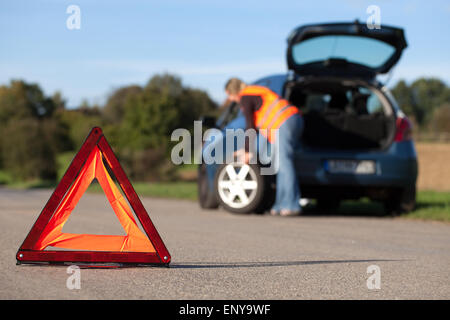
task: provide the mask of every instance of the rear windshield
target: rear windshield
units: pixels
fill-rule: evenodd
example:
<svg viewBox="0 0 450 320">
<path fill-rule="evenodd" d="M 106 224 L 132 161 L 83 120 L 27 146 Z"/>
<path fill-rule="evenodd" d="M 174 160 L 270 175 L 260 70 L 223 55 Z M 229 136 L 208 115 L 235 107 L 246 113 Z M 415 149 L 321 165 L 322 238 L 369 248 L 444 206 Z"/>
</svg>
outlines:
<svg viewBox="0 0 450 320">
<path fill-rule="evenodd" d="M 301 65 L 316 62 L 324 61 L 332 58 L 337 59 L 344 59 L 349 62 L 358 64 L 372 68 L 377 68 L 384 64 L 395 52 L 395 48 L 384 42 L 374 39 L 357 36 L 339 35 L 330 35 L 312 38 L 298 43 L 293 46 L 292 51 L 293 60 L 297 65 Z"/>
</svg>

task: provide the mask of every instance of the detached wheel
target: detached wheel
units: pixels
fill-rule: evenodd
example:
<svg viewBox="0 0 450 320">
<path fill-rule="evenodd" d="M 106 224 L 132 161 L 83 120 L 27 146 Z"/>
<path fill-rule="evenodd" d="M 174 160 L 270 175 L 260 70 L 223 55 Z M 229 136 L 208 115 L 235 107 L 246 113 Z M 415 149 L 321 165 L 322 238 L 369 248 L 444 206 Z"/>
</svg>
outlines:
<svg viewBox="0 0 450 320">
<path fill-rule="evenodd" d="M 198 179 L 197 183 L 198 185 L 198 198 L 200 207 L 204 209 L 214 209 L 218 208 L 219 204 L 217 200 L 216 194 L 214 189 L 214 185 L 209 186 L 206 170 L 206 164 L 200 164 L 198 171 Z"/>
<path fill-rule="evenodd" d="M 235 213 L 248 213 L 260 211 L 262 206 L 266 187 L 265 179 L 260 174 L 260 167 L 256 165 L 225 164 L 220 166 L 216 174 L 215 183 L 215 187 L 218 201 L 222 207 L 228 211 Z"/>
</svg>

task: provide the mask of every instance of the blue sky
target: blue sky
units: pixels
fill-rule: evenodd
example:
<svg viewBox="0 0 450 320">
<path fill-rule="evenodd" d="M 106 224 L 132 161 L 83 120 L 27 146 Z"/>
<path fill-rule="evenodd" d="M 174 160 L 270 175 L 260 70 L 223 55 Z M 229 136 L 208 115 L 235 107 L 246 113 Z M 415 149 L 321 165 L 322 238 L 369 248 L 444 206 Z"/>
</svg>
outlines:
<svg viewBox="0 0 450 320">
<path fill-rule="evenodd" d="M 224 99 L 223 84 L 231 76 L 238 76 L 248 81 L 273 73 L 287 72 L 285 58 L 287 34 L 295 27 L 307 23 L 351 21 L 357 18 L 365 22 L 368 16 L 365 9 L 373 3 L 381 8 L 381 23 L 405 28 L 408 46 L 394 72 L 391 85 L 401 78 L 412 80 L 420 76 L 437 76 L 450 83 L 450 2 L 437 0 L 423 1 L 410 0 L 406 1 L 373 0 L 313 1 L 245 1 L 178 0 L 154 1 L 89 1 L 81 0 L 63 1 L 53 0 L 31 1 L 16 0 L 0 2 L 0 84 L 6 84 L 12 79 L 24 79 L 31 82 L 38 82 L 48 95 L 59 89 L 70 106 L 76 106 L 85 98 L 91 103 L 103 103 L 113 89 L 130 84 L 145 84 L 154 73 L 169 72 L 181 75 L 184 84 L 206 90 L 217 101 Z M 66 10 L 73 3 L 81 8 L 81 30 L 69 30 L 66 26 L 67 15 Z"/>
</svg>

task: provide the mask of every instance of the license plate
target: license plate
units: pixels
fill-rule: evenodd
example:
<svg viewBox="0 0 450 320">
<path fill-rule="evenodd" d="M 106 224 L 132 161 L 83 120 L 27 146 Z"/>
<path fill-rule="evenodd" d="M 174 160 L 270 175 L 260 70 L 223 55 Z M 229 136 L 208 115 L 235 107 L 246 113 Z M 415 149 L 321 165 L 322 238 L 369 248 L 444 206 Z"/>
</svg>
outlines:
<svg viewBox="0 0 450 320">
<path fill-rule="evenodd" d="M 325 170 L 330 173 L 339 173 L 360 174 L 375 174 L 375 162 L 370 160 L 326 160 L 325 163 Z"/>
</svg>

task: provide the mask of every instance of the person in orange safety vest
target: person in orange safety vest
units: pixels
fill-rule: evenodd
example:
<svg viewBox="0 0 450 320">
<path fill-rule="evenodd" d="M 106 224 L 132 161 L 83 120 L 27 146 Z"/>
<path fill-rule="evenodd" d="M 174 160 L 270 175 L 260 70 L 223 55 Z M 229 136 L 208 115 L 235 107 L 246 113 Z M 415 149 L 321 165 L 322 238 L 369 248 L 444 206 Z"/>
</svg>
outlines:
<svg viewBox="0 0 450 320">
<path fill-rule="evenodd" d="M 279 215 L 286 216 L 299 215 L 301 212 L 300 199 L 300 188 L 294 162 L 294 153 L 297 145 L 299 144 L 301 135 L 303 131 L 303 119 L 300 112 L 297 107 L 292 105 L 287 101 L 271 90 L 265 87 L 256 85 L 249 85 L 237 78 L 232 78 L 225 84 L 225 90 L 229 100 L 240 104 L 242 112 L 245 118 L 246 129 L 255 129 L 270 142 L 277 155 L 279 162 L 276 180 L 276 200 L 270 212 L 273 215 Z M 255 155 L 254 151 L 255 141 L 248 141 L 243 149 L 236 151 L 236 153 L 245 163 L 249 163 L 250 159 Z M 274 133 L 278 129 L 278 140 Z"/>
</svg>

